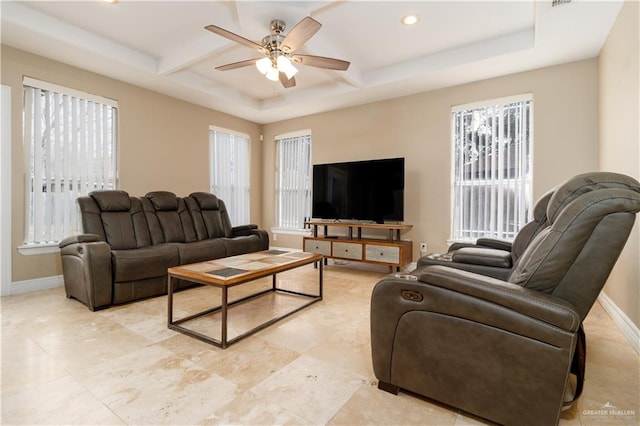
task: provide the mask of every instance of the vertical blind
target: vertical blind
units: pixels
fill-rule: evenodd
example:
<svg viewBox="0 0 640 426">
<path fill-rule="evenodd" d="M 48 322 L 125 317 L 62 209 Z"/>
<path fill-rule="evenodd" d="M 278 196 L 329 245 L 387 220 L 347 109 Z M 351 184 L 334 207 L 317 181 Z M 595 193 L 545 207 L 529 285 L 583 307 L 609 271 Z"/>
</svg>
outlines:
<svg viewBox="0 0 640 426">
<path fill-rule="evenodd" d="M 479 237 L 488 237 L 511 240 L 519 230 L 530 218 L 532 154 L 532 99 L 528 97 L 524 99 L 510 101 L 472 108 L 458 107 L 452 112 L 453 156 L 453 238 L 460 240 L 475 239 Z"/>
<path fill-rule="evenodd" d="M 231 222 L 233 226 L 249 224 L 249 138 L 241 135 L 216 129 L 210 129 L 210 152 L 211 158 L 210 165 L 211 191 L 225 203 Z"/>
<path fill-rule="evenodd" d="M 81 232 L 78 209 L 75 201 L 78 197 L 99 189 L 114 189 L 116 185 L 116 144 L 117 104 L 113 101 L 103 102 L 91 99 L 92 95 L 86 94 L 86 99 L 74 91 L 64 92 L 64 87 L 56 91 L 30 85 L 25 81 L 23 88 L 24 136 L 28 169 L 25 245 L 54 243 L 69 235 Z"/>
<path fill-rule="evenodd" d="M 293 136 L 276 139 L 277 151 L 277 180 L 276 185 L 277 227 L 294 230 L 303 229 L 305 218 L 310 217 L 311 205 L 311 188 L 310 184 L 311 162 L 311 134 L 302 134 Z"/>
</svg>

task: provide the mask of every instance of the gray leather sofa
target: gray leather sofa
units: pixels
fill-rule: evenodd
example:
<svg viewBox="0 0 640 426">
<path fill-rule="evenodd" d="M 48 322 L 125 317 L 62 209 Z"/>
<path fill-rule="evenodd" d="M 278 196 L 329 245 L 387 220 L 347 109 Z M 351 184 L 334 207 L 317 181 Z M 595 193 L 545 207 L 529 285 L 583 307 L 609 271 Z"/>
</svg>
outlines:
<svg viewBox="0 0 640 426">
<path fill-rule="evenodd" d="M 442 265 L 420 267 L 409 275 L 389 275 L 375 285 L 371 301 L 371 339 L 373 367 L 381 389 L 394 393 L 404 389 L 501 424 L 510 425 L 557 425 L 574 373 L 577 385 L 572 398 L 579 396 L 584 375 L 586 351 L 582 322 L 595 302 L 628 238 L 640 207 L 640 184 L 634 178 L 612 173 L 589 173 L 572 178 L 556 189 L 547 206 L 548 226 L 534 237 L 522 254 L 506 281 Z"/>
<path fill-rule="evenodd" d="M 142 197 L 132 197 L 124 191 L 115 190 L 111 191 L 95 191 L 77 200 L 81 214 L 83 234 L 67 238 L 60 242 L 65 289 L 67 297 L 78 299 L 92 310 L 167 293 L 167 271 L 169 267 L 268 249 L 269 241 L 267 232 L 252 225 L 232 227 L 224 202 L 211 193 L 196 192 L 182 198 L 165 191 L 151 192 Z M 184 287 L 187 283 L 182 283 L 177 287 Z"/>
</svg>

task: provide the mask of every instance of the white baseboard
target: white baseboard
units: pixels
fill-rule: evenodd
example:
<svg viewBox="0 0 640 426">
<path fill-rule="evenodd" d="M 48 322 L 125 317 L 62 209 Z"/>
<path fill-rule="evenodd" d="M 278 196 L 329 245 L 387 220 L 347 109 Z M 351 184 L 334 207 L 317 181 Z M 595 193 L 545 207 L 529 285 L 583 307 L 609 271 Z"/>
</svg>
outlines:
<svg viewBox="0 0 640 426">
<path fill-rule="evenodd" d="M 637 353 L 640 354 L 640 330 L 618 306 L 603 292 L 601 292 L 598 298 L 598 300 L 602 306 L 619 328 L 623 334 Z"/>
<path fill-rule="evenodd" d="M 64 286 L 63 275 L 56 275 L 58 276 L 53 276 L 35 279 L 12 282 L 9 289 L 9 295 L 14 295 L 28 293 L 43 290 Z"/>
</svg>

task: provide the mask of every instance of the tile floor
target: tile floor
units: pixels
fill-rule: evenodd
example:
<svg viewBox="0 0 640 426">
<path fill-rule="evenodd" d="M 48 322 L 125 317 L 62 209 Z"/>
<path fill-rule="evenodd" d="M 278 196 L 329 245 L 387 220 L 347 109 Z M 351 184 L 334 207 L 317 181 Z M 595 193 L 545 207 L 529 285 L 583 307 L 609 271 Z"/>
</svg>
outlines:
<svg viewBox="0 0 640 426">
<path fill-rule="evenodd" d="M 226 349 L 222 350 L 166 328 L 166 297 L 159 297 L 92 313 L 78 301 L 66 299 L 62 288 L 1 298 L 2 318 L 1 424 L 236 424 L 259 425 L 286 424 L 401 425 L 476 425 L 484 422 L 403 392 L 396 396 L 378 390 L 371 366 L 369 336 L 369 302 L 372 286 L 387 270 L 329 264 L 325 269 L 324 300 Z M 597 303 L 585 322 L 588 339 L 587 383 L 578 405 L 563 413 L 560 425 L 617 424 L 638 424 L 640 420 L 640 359 L 602 308 Z M 286 295 L 264 300 L 260 308 L 240 304 L 230 315 L 231 335 L 264 319 L 259 315 L 290 307 L 298 302 Z M 219 290 L 201 287 L 176 294 L 176 314 L 194 313 L 219 301 Z M 309 266 L 279 275 L 281 285 L 308 290 L 317 285 L 317 271 Z M 231 290 L 232 298 L 271 285 L 267 279 Z M 601 414 L 606 404 L 616 406 L 619 414 Z M 214 320 L 199 327 L 216 326 Z M 619 415 L 622 410 L 633 414 Z"/>
</svg>

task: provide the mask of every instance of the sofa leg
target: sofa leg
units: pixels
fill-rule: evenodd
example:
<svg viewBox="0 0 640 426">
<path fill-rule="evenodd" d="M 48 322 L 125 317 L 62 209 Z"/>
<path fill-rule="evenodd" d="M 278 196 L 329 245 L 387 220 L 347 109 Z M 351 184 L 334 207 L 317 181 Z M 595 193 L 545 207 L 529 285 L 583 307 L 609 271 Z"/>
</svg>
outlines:
<svg viewBox="0 0 640 426">
<path fill-rule="evenodd" d="M 399 393 L 399 386 L 398 386 L 388 383 L 382 381 L 378 381 L 378 387 L 379 389 L 390 393 L 396 395 Z"/>
</svg>

